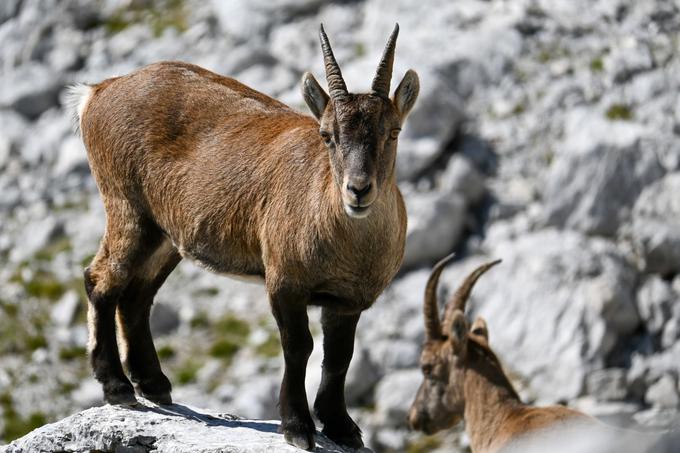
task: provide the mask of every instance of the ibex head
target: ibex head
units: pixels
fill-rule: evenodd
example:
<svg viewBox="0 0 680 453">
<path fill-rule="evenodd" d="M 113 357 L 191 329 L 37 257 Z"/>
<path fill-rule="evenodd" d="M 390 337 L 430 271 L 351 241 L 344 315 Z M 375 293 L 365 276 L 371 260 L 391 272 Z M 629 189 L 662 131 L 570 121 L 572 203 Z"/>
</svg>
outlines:
<svg viewBox="0 0 680 453">
<path fill-rule="evenodd" d="M 372 92 L 363 94 L 349 93 L 323 27 L 320 28 L 320 37 L 324 60 L 329 93 L 328 95 L 310 73 L 305 73 L 302 80 L 302 90 L 305 101 L 320 124 L 319 132 L 328 149 L 334 179 L 339 188 L 346 213 L 351 217 L 360 218 L 367 216 L 373 203 L 387 182 L 393 177 L 398 136 L 405 118 L 415 103 L 419 90 L 418 74 L 411 70 L 406 73 L 391 99 L 389 95 L 396 41 L 399 29 L 397 24 L 388 41 L 372 84 Z"/>
<path fill-rule="evenodd" d="M 420 361 L 424 378 L 409 414 L 409 423 L 412 428 L 431 433 L 451 427 L 460 422 L 463 417 L 465 408 L 464 385 L 464 376 L 470 349 L 476 347 L 484 348 L 491 358 L 496 360 L 488 346 L 488 333 L 486 322 L 478 317 L 470 327 L 464 315 L 466 302 L 477 279 L 500 260 L 494 261 L 483 265 L 474 270 L 464 281 L 446 307 L 443 322 L 440 322 L 436 294 L 439 277 L 445 265 L 453 259 L 452 254 L 435 265 L 426 286 L 424 305 L 426 340 Z"/>
</svg>

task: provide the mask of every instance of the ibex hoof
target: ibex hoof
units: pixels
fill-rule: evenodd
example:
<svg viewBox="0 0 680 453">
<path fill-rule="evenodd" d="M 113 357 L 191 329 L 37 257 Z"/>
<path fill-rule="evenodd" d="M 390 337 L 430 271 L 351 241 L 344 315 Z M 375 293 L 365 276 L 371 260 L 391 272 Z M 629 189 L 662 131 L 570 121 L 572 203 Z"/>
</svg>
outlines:
<svg viewBox="0 0 680 453">
<path fill-rule="evenodd" d="M 339 445 L 353 449 L 359 449 L 364 447 L 361 431 L 354 421 L 345 412 L 344 416 L 340 416 L 329 420 L 329 419 L 324 420 L 324 426 L 322 433 Z"/>
<path fill-rule="evenodd" d="M 105 389 L 104 396 L 106 402 L 112 405 L 125 405 L 129 406 L 138 404 L 137 402 L 133 388 L 130 386 L 121 384 L 114 387 L 110 389 Z"/>
<path fill-rule="evenodd" d="M 287 426 L 282 429 L 286 442 L 298 448 L 311 451 L 315 448 L 315 440 L 314 438 L 315 428 L 306 428 L 302 426 Z"/>
<path fill-rule="evenodd" d="M 365 446 L 362 440 L 361 433 L 358 428 L 352 432 L 341 434 L 328 431 L 325 429 L 321 432 L 337 444 L 343 447 L 347 447 L 353 449 L 361 449 Z"/>
<path fill-rule="evenodd" d="M 142 393 L 142 396 L 148 400 L 158 405 L 172 405 L 172 398 L 170 393 L 152 394 L 146 394 Z"/>
</svg>

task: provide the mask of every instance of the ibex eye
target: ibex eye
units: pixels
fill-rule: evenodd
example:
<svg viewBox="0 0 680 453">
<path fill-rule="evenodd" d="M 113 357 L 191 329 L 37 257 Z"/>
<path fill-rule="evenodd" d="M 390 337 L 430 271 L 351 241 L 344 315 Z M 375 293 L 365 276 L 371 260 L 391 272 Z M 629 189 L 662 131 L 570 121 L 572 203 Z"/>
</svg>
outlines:
<svg viewBox="0 0 680 453">
<path fill-rule="evenodd" d="M 397 139 L 401 130 L 402 129 L 392 129 L 392 131 L 390 132 L 390 136 L 392 140 Z"/>
<path fill-rule="evenodd" d="M 320 134 L 324 142 L 327 146 L 331 146 L 333 145 L 333 141 L 330 133 L 323 131 L 324 132 L 320 132 Z"/>
</svg>

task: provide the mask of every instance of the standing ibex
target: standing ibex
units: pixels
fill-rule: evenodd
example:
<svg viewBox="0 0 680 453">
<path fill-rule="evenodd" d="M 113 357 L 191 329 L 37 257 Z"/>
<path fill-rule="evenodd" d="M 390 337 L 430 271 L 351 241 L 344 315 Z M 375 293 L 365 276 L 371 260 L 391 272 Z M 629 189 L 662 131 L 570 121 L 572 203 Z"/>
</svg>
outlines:
<svg viewBox="0 0 680 453">
<path fill-rule="evenodd" d="M 97 254 L 84 274 L 88 297 L 91 364 L 109 403 L 135 403 L 135 394 L 121 364 L 115 326 L 119 326 L 124 361 L 139 393 L 158 403 L 171 403 L 171 384 L 161 370 L 147 323 L 154 295 L 183 256 L 215 272 L 263 279 L 281 336 L 285 367 L 280 396 L 281 427 L 287 441 L 304 449 L 313 449 L 315 429 L 304 390 L 305 368 L 314 343 L 308 328 L 307 305 L 321 305 L 325 349 L 322 379 L 314 407 L 327 435 L 338 443 L 354 447 L 362 446 L 361 432 L 346 411 L 344 396 L 345 375 L 352 356 L 355 330 L 361 311 L 370 306 L 396 274 L 403 256 L 406 226 L 405 206 L 396 184 L 395 164 L 398 134 L 419 93 L 417 73 L 408 71 L 390 100 L 389 93 L 398 26 L 394 27 L 368 94 L 349 94 L 322 26 L 320 31 L 329 95 L 308 72 L 302 78 L 302 95 L 316 119 L 296 112 L 283 104 L 236 81 L 184 62 L 162 62 L 94 85 L 75 88 L 80 129 L 107 214 L 106 230 Z"/>
<path fill-rule="evenodd" d="M 482 318 L 477 318 L 469 329 L 464 315 L 466 302 L 477 279 L 489 269 L 501 261 L 494 261 L 481 266 L 472 272 L 454 294 L 445 311 L 444 320 L 440 323 L 436 294 L 439 277 L 444 267 L 452 258 L 452 254 L 436 264 L 426 285 L 424 307 L 426 341 L 421 357 L 421 365 L 424 379 L 409 413 L 409 423 L 413 428 L 431 433 L 454 426 L 464 418 L 472 449 L 476 452 L 492 452 L 511 447 L 513 443 L 525 440 L 527 435 L 549 428 L 572 426 L 590 427 L 596 424 L 595 420 L 577 411 L 560 406 L 538 408 L 523 404 L 503 370 L 499 361 L 489 346 L 487 324 Z"/>
</svg>

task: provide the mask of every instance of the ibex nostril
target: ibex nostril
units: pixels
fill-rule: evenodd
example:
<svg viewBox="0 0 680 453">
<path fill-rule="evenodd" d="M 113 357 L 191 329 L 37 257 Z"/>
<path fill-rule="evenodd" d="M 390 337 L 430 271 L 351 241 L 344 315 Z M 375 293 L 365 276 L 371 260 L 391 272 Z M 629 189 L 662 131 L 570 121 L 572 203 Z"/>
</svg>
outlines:
<svg viewBox="0 0 680 453">
<path fill-rule="evenodd" d="M 365 195 L 369 193 L 372 187 L 372 185 L 370 182 L 363 185 L 349 183 L 347 187 L 350 192 L 358 198 L 360 198 Z"/>
</svg>

